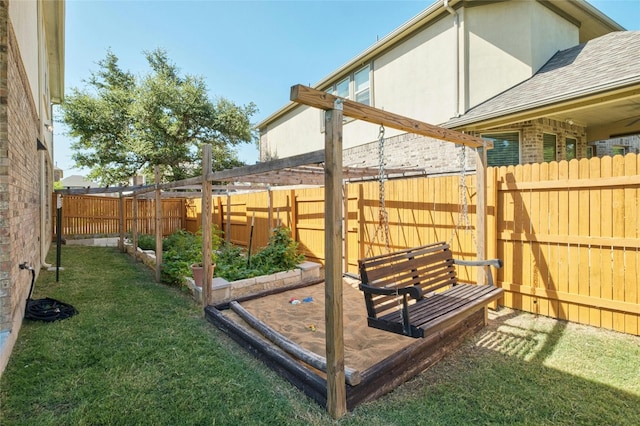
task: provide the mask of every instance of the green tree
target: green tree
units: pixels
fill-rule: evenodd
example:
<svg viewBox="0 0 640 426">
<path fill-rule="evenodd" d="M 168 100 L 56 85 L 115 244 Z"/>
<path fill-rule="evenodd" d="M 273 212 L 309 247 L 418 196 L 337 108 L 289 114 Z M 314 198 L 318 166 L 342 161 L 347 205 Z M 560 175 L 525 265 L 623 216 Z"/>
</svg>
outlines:
<svg viewBox="0 0 640 426">
<path fill-rule="evenodd" d="M 75 167 L 90 169 L 89 177 L 105 184 L 119 184 L 138 173 L 151 174 L 154 166 L 160 165 L 165 180 L 174 181 L 201 174 L 201 148 L 205 143 L 213 146 L 213 169 L 219 170 L 242 165 L 234 151 L 237 144 L 254 142 L 250 118 L 258 111 L 254 104 L 239 106 L 224 98 L 209 99 L 206 85 L 202 77 L 181 74 L 179 68 L 169 60 L 166 51 L 158 49 L 145 54 L 150 70 L 146 75 L 137 78 L 131 73 L 120 68 L 116 55 L 109 51 L 104 59 L 98 62 L 99 70 L 91 73 L 85 89 L 73 88 L 62 105 L 62 121 L 69 127 L 69 135 L 75 139 L 72 145 Z"/>
</svg>

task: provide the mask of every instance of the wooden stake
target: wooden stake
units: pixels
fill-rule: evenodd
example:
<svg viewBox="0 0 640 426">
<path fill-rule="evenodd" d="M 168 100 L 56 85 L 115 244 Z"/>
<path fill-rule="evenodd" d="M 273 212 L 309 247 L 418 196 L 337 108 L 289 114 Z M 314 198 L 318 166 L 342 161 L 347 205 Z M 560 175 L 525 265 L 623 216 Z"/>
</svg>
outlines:
<svg viewBox="0 0 640 426">
<path fill-rule="evenodd" d="M 344 361 L 343 309 L 342 290 L 342 179 L 342 125 L 343 117 L 341 100 L 337 100 L 332 110 L 325 112 L 325 265 L 325 310 L 326 332 L 327 386 L 327 408 L 331 416 L 335 419 L 342 417 L 346 412 L 346 395 Z"/>
</svg>

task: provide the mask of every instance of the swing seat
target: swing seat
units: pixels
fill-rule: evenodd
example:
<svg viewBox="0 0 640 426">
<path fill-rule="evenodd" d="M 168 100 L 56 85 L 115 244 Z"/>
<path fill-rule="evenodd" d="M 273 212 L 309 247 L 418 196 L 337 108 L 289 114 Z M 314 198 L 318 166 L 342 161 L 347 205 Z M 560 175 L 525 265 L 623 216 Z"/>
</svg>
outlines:
<svg viewBox="0 0 640 426">
<path fill-rule="evenodd" d="M 428 336 L 464 319 L 481 309 L 485 309 L 485 325 L 487 305 L 503 296 L 503 289 L 495 287 L 490 267 L 502 268 L 502 261 L 498 259 L 482 261 L 465 261 L 453 259 L 448 243 L 440 242 L 432 244 L 359 260 L 359 269 L 361 281 L 359 287 L 364 294 L 369 326 L 383 330 L 416 338 Z M 455 265 L 485 267 L 488 284 L 484 285 L 458 283 Z"/>
</svg>

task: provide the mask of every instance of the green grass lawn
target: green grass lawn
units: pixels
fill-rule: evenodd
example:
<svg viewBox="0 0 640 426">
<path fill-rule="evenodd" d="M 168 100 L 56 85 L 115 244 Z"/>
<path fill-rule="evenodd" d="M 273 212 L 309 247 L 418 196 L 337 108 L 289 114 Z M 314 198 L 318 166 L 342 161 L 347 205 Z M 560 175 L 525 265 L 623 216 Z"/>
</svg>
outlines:
<svg viewBox="0 0 640 426">
<path fill-rule="evenodd" d="M 89 425 L 286 424 L 403 425 L 432 424 L 587 424 L 636 425 L 640 416 L 640 338 L 503 310 L 486 328 L 432 368 L 386 396 L 358 408 L 335 423 L 325 411 L 238 346 L 203 318 L 202 310 L 189 296 L 176 288 L 154 283 L 152 272 L 111 248 L 63 247 L 60 283 L 55 283 L 55 272 L 42 271 L 36 283 L 34 298 L 51 297 L 73 304 L 80 315 L 54 323 L 25 322 L 8 366 L 0 380 L 0 425 Z"/>
</svg>

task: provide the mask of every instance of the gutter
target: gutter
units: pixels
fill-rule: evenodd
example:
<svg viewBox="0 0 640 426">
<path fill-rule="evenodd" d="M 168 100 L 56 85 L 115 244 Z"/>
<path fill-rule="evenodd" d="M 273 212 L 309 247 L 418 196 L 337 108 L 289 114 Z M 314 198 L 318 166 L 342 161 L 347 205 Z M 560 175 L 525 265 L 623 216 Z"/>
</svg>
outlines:
<svg viewBox="0 0 640 426">
<path fill-rule="evenodd" d="M 460 76 L 460 72 L 459 55 L 460 51 L 459 30 L 459 16 L 457 12 L 449 5 L 449 0 L 443 0 L 443 6 L 454 18 L 455 44 L 455 57 L 454 61 L 455 77 L 454 96 L 455 102 L 455 106 L 454 117 L 460 117 L 460 98 L 459 94 Z"/>
</svg>

